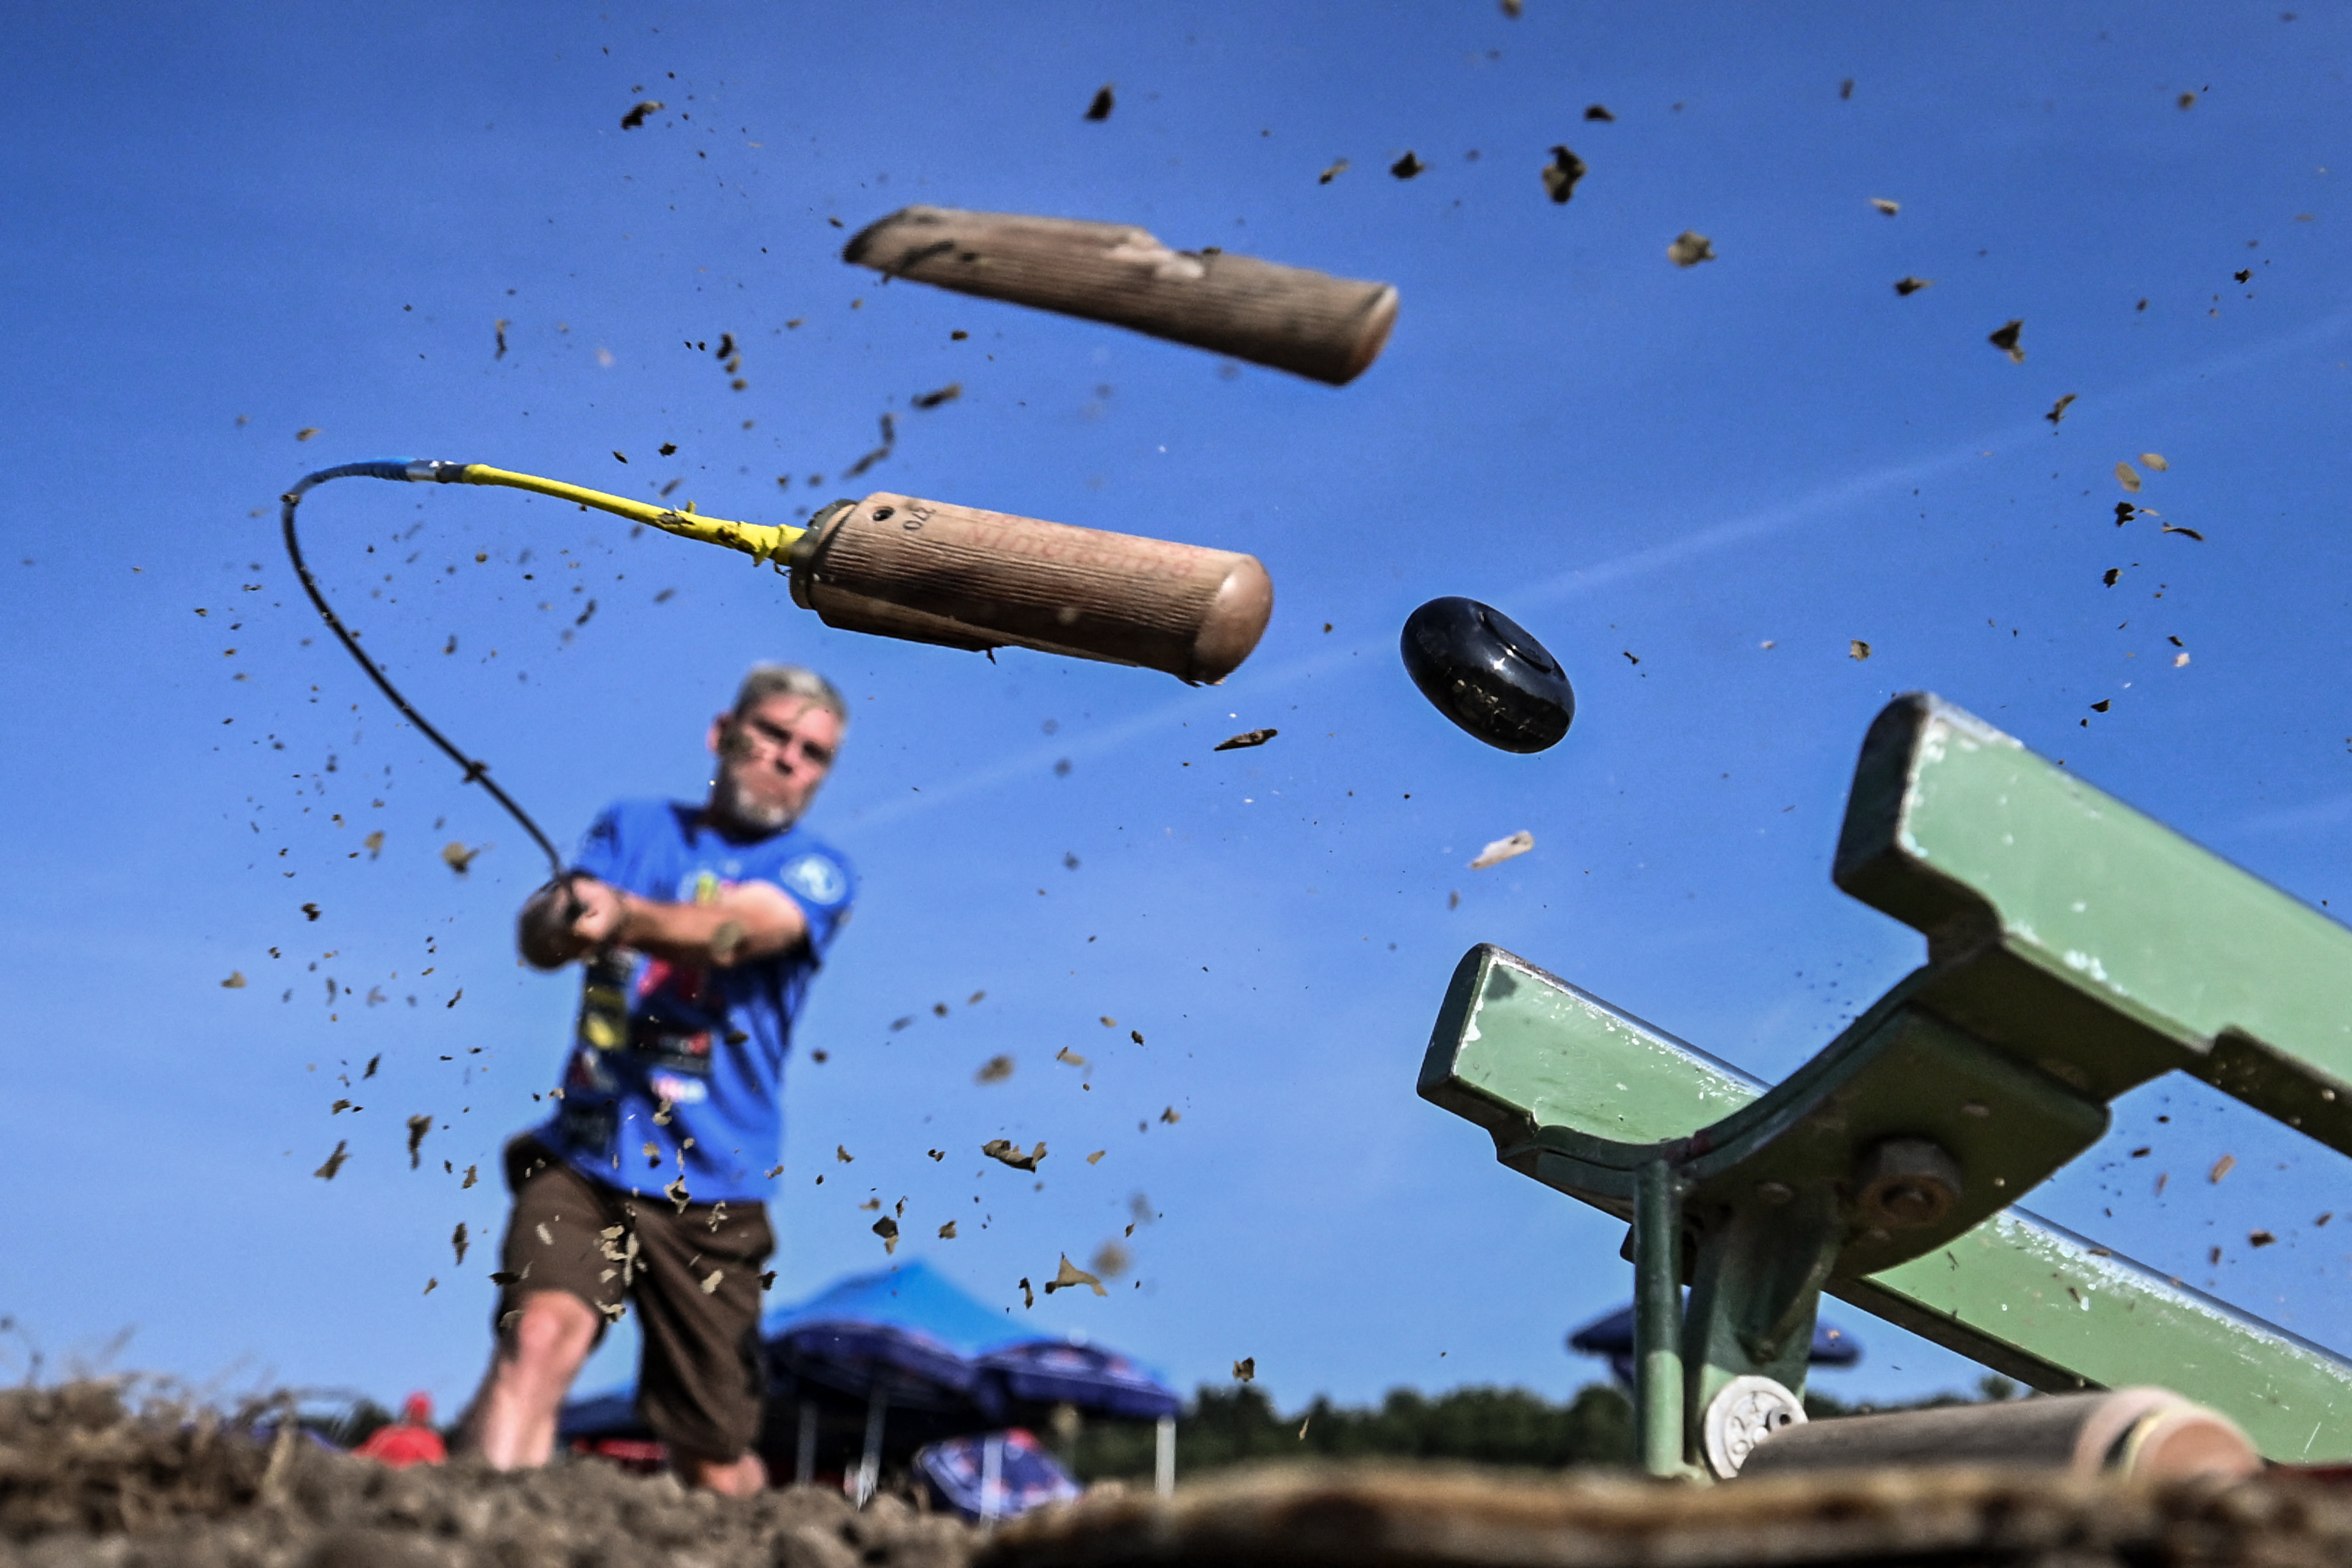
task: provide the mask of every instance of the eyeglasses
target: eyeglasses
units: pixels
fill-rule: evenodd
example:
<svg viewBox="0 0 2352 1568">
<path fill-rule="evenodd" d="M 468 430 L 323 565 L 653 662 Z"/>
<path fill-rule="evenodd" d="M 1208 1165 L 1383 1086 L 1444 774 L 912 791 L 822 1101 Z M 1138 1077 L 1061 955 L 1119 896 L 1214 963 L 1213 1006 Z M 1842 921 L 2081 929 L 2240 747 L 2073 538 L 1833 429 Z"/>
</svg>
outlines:
<svg viewBox="0 0 2352 1568">
<path fill-rule="evenodd" d="M 801 760 L 821 769 L 828 769 L 835 756 L 834 749 L 777 727 L 756 716 L 746 716 L 734 721 L 731 731 L 751 749 L 772 752 L 789 760 L 796 750 Z"/>
</svg>

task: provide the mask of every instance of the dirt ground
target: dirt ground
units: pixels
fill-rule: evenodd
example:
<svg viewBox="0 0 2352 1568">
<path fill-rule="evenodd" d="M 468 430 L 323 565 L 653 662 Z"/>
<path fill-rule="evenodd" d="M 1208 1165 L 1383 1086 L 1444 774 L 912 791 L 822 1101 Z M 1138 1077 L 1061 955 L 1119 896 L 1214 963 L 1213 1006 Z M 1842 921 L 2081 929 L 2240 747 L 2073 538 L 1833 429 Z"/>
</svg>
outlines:
<svg viewBox="0 0 2352 1568">
<path fill-rule="evenodd" d="M 740 1502 L 684 1491 L 667 1477 L 636 1477 L 599 1460 L 565 1461 L 539 1471 L 500 1474 L 467 1462 L 399 1470 L 329 1451 L 293 1433 L 273 1439 L 232 1418 L 158 1408 L 134 1415 L 108 1384 L 0 1393 L 0 1561 L 9 1564 L 144 1568 L 631 1568 L 656 1561 L 722 1568 L 963 1568 L 977 1540 L 963 1523 L 884 1497 L 860 1514 L 836 1491 L 797 1488 Z"/>
<path fill-rule="evenodd" d="M 2045 1472 L 1958 1468 L 1857 1470 L 1764 1478 L 1708 1488 L 1651 1482 L 1630 1474 L 1588 1471 L 1559 1476 L 1436 1467 L 1339 1466 L 1269 1468 L 1180 1489 L 1173 1500 L 1095 1495 L 1011 1522 L 982 1545 L 974 1568 L 1117 1568 L 1141 1563 L 1255 1568 L 2335 1568 L 2352 1563 L 2352 1489 L 2296 1480 L 2147 1485 Z"/>
<path fill-rule="evenodd" d="M 396 1470 L 325 1450 L 298 1436 L 257 1436 L 250 1420 L 160 1407 L 131 1413 L 110 1384 L 0 1393 L 0 1566 L 36 1568 L 619 1568 L 662 1563 L 690 1568 L 1114 1568 L 1135 1564 L 1271 1568 L 1742 1568 L 1876 1564 L 1897 1568 L 2301 1568 L 2352 1563 L 2352 1487 L 2279 1475 L 2242 1483 L 2132 1484 L 2061 1475 L 1966 1468 L 1855 1471 L 1768 1478 L 1708 1489 L 1654 1484 L 1620 1472 L 1511 1473 L 1443 1467 L 1293 1466 L 1231 1473 L 1181 1488 L 1172 1500 L 1099 1489 L 1076 1503 L 1032 1514 L 989 1535 L 886 1496 L 860 1514 L 835 1491 L 800 1488 L 732 1502 L 586 1460 L 504 1476 L 467 1463 Z"/>
</svg>

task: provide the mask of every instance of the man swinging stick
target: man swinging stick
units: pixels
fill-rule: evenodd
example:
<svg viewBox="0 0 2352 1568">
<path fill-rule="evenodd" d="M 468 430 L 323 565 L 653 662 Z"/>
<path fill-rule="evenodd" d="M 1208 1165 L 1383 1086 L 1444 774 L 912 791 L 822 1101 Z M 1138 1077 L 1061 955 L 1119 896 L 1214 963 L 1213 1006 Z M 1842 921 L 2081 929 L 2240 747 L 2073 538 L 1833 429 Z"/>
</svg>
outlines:
<svg viewBox="0 0 2352 1568">
<path fill-rule="evenodd" d="M 582 959 L 586 968 L 575 1036 L 551 1117 L 508 1143 L 504 1164 L 514 1204 L 503 1245 L 493 1359 L 467 1421 L 463 1445 L 501 1469 L 543 1464 L 552 1452 L 558 1410 L 576 1373 L 608 1326 L 635 1303 L 643 1336 L 637 1410 L 669 1449 L 682 1482 L 739 1496 L 759 1491 L 768 1479 L 756 1451 L 765 1379 L 758 1331 L 763 1266 L 774 1245 L 761 1191 L 780 1142 L 782 1074 L 794 1017 L 830 942 L 848 918 L 855 880 L 845 858 L 795 825 L 833 764 L 847 718 L 840 694 L 820 675 L 794 666 L 755 666 L 708 736 L 719 766 L 706 804 L 628 801 L 608 807 L 590 828 L 573 869 L 531 896 L 518 920 L 520 954 L 541 970 Z"/>
</svg>

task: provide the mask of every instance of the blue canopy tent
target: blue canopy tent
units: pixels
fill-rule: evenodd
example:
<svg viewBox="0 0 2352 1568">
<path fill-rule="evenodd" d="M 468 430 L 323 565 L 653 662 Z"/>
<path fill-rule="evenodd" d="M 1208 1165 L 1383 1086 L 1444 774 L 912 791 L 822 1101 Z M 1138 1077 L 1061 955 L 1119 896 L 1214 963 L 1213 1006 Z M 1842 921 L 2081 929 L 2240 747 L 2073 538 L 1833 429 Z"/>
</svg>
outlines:
<svg viewBox="0 0 2352 1568">
<path fill-rule="evenodd" d="M 1181 1411 L 1181 1400 L 1152 1373 L 1122 1354 L 1079 1342 L 1039 1340 L 1005 1346 L 981 1357 L 979 1366 L 995 1384 L 1007 1405 L 1049 1406 L 1065 1404 L 1110 1415 L 1149 1419 L 1172 1418 Z"/>
<path fill-rule="evenodd" d="M 775 1475 L 789 1450 L 791 1473 L 802 1484 L 814 1479 L 821 1447 L 841 1453 L 847 1489 L 862 1502 L 875 1489 L 887 1445 L 894 1452 L 1032 1419 L 1061 1404 L 1100 1415 L 1159 1421 L 1162 1484 L 1172 1484 L 1172 1426 L 1181 1400 L 1152 1371 L 1117 1352 L 1071 1341 L 1037 1338 L 1004 1312 L 973 1299 L 928 1262 L 917 1258 L 903 1266 L 843 1279 L 800 1303 L 772 1310 L 761 1323 L 769 1376 L 768 1421 L 757 1446 Z M 571 1402 L 559 1418 L 559 1436 L 569 1441 L 607 1441 L 648 1436 L 635 1415 L 633 1388 Z"/>
<path fill-rule="evenodd" d="M 1634 1306 L 1630 1303 L 1572 1331 L 1567 1338 L 1568 1349 L 1576 1353 L 1605 1357 L 1620 1383 L 1630 1390 L 1634 1381 L 1633 1345 Z M 1807 1360 L 1811 1367 L 1844 1368 L 1855 1364 L 1861 1358 L 1862 1345 L 1841 1329 L 1818 1321 Z"/>
<path fill-rule="evenodd" d="M 814 1477 L 821 1424 L 846 1400 L 863 1402 L 866 1431 L 853 1492 L 862 1505 L 878 1479 L 888 1413 L 894 1408 L 931 1437 L 983 1431 L 1002 1424 L 1002 1399 L 995 1385 L 982 1375 L 978 1359 L 986 1350 L 1022 1336 L 1004 1313 L 985 1307 L 922 1259 L 904 1266 L 839 1280 L 802 1303 L 772 1310 L 761 1323 L 771 1370 L 771 1393 L 788 1397 L 797 1409 L 793 1467 L 796 1480 L 805 1483 Z"/>
</svg>

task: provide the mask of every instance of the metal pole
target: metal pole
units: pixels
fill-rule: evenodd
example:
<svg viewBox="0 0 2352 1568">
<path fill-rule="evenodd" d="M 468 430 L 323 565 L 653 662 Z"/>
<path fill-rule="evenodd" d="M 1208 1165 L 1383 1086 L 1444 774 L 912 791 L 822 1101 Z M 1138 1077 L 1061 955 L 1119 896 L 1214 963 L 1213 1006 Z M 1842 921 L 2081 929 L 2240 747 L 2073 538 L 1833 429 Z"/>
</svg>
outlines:
<svg viewBox="0 0 2352 1568">
<path fill-rule="evenodd" d="M 1176 1421 L 1172 1415 L 1162 1415 L 1157 1422 L 1155 1449 L 1155 1489 L 1158 1496 L 1166 1497 L 1172 1495 L 1175 1480 L 1175 1448 Z"/>
<path fill-rule="evenodd" d="M 1675 1476 L 1685 1472 L 1683 1365 L 1679 1342 L 1681 1308 L 1679 1280 L 1680 1213 L 1672 1166 L 1663 1159 L 1645 1163 L 1638 1173 L 1633 1225 L 1635 1279 L 1634 1341 L 1638 1446 L 1643 1469 L 1653 1476 Z"/>
<path fill-rule="evenodd" d="M 984 1436 L 981 1495 L 981 1522 L 984 1530 L 991 1528 L 1002 1509 L 1002 1468 L 1003 1433 L 992 1432 Z"/>
<path fill-rule="evenodd" d="M 870 1392 L 863 1456 L 856 1477 L 854 1500 L 856 1507 L 862 1510 L 874 1495 L 877 1486 L 887 1394 L 886 1384 L 878 1380 Z"/>
<path fill-rule="evenodd" d="M 803 1400 L 797 1403 L 798 1417 L 797 1442 L 795 1451 L 795 1485 L 809 1486 L 814 1480 L 817 1431 L 817 1410 L 813 1402 Z"/>
</svg>

